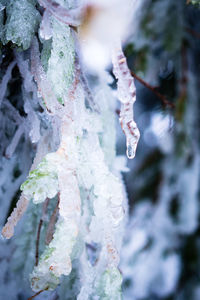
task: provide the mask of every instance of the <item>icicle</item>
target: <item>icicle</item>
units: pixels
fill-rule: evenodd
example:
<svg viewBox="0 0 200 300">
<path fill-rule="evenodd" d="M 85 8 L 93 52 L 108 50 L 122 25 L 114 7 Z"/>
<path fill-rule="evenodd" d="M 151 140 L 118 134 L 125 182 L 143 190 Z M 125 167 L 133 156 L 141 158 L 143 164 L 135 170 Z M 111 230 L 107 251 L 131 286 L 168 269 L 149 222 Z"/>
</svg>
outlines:
<svg viewBox="0 0 200 300">
<path fill-rule="evenodd" d="M 121 47 L 120 42 L 117 42 L 113 48 L 112 55 L 113 68 L 113 72 L 117 80 L 117 93 L 118 97 L 122 104 L 121 105 L 120 118 L 119 118 L 121 125 L 122 129 L 126 135 L 127 155 L 129 159 L 134 159 L 137 145 L 140 135 L 139 131 L 136 124 L 133 119 L 133 105 L 136 100 L 136 90 L 134 82 L 134 78 L 132 77 L 129 69 L 127 63 L 126 59 L 124 55 Z"/>
<path fill-rule="evenodd" d="M 2 103 L 2 102 L 5 95 L 7 89 L 7 85 L 11 77 L 11 74 L 14 67 L 16 63 L 16 61 L 13 61 L 8 67 L 6 71 L 5 75 L 4 75 L 0 85 L 0 108 Z"/>
<path fill-rule="evenodd" d="M 71 9 L 69 10 L 63 7 L 57 3 L 50 0 L 39 0 L 40 5 L 44 7 L 46 9 L 57 19 L 63 23 L 69 25 L 76 27 L 80 25 L 81 23 L 81 14 L 82 10 L 79 8 L 75 9 Z"/>
</svg>

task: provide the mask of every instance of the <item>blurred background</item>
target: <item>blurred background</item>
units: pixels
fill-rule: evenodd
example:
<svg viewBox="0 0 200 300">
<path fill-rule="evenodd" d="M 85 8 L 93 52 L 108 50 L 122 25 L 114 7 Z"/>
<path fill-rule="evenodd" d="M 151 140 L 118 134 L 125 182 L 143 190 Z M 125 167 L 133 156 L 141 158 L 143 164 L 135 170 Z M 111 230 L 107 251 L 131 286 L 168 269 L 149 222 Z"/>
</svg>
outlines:
<svg viewBox="0 0 200 300">
<path fill-rule="evenodd" d="M 133 73 L 137 89 L 137 101 L 134 106 L 136 119 L 141 135 L 135 160 L 128 162 L 129 172 L 123 172 L 130 206 L 129 211 L 130 215 L 125 233 L 120 269 L 124 277 L 123 288 L 124 300 L 200 300 L 200 221 L 199 216 L 200 180 L 200 101 L 199 97 L 200 83 L 200 9 L 198 3 L 194 5 L 187 0 L 138 0 L 140 2 L 134 14 L 124 51 L 128 60 L 128 64 Z M 0 168 L 0 225 L 2 226 L 15 205 L 20 193 L 19 186 L 26 178 L 34 153 L 31 144 L 22 138 L 14 156 L 5 150 L 9 144 L 18 124 L 23 116 L 23 100 L 19 100 L 21 79 L 18 68 L 14 67 L 12 73 L 12 78 L 9 82 L 9 100 L 12 106 L 7 103 L 2 104 L 0 115 L 0 140 L 5 141 L 0 147 L 0 153 L 2 157 Z M 17 237 L 21 231 L 22 223 L 18 226 L 16 237 L 6 243 L 2 240 L 0 248 L 0 300 L 9 299 L 23 300 L 30 296 L 30 290 L 24 288 L 22 292 L 18 292 L 20 286 L 29 286 L 28 279 L 26 284 L 22 283 L 20 274 L 27 274 L 31 272 L 32 266 L 28 263 L 35 253 L 26 249 L 34 249 L 36 242 L 32 239 L 33 229 L 38 224 L 39 212 L 35 210 L 35 214 L 23 232 L 25 242 L 20 249 L 20 241 Z M 9 44 L 1 49 L 1 80 L 14 55 Z M 117 151 L 120 156 L 126 152 L 125 145 L 125 138 L 118 123 L 118 134 Z M 20 112 L 17 120 L 16 113 L 11 111 L 13 106 Z M 28 219 L 31 210 L 30 206 L 24 220 Z M 47 299 L 47 295 L 41 295 L 36 299 Z M 12 261 L 12 268 L 9 267 L 11 257 L 15 257 Z M 49 299 L 58 299 L 52 295 Z M 12 157 L 7 160 L 5 155 Z"/>
<path fill-rule="evenodd" d="M 130 206 L 130 218 L 125 238 L 124 248 L 122 252 L 122 272 L 125 277 L 123 289 L 125 299 L 131 299 L 154 300 L 158 299 L 173 300 L 189 299 L 194 300 L 200 299 L 200 239 L 199 206 L 200 189 L 199 185 L 200 163 L 200 141 L 199 137 L 200 121 L 200 99 L 199 95 L 200 81 L 200 11 L 199 6 L 187 5 L 186 1 L 178 0 L 157 0 L 153 1 L 141 1 L 141 6 L 133 21 L 133 32 L 125 49 L 130 69 L 134 72 L 137 89 L 137 101 L 135 105 L 135 116 L 141 135 L 137 151 L 136 159 L 129 161 L 130 172 L 124 173 L 124 179 L 126 183 Z M 121 155 L 125 151 L 123 137 L 119 137 L 118 151 Z"/>
</svg>

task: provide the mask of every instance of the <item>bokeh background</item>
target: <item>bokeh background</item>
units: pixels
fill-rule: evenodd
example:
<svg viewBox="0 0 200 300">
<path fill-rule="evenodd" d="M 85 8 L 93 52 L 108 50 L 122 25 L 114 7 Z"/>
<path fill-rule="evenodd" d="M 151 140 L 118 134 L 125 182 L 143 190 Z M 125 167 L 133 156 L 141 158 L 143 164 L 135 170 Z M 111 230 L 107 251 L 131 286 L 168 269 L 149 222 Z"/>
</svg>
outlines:
<svg viewBox="0 0 200 300">
<path fill-rule="evenodd" d="M 131 70 L 139 77 L 136 81 L 137 91 L 137 104 L 135 104 L 135 117 L 141 132 L 141 136 L 137 152 L 137 158 L 129 163 L 130 171 L 124 174 L 130 205 L 130 220 L 126 234 L 124 249 L 122 253 L 122 270 L 125 274 L 124 289 L 125 299 L 138 299 L 147 300 L 162 299 L 169 300 L 190 299 L 195 300 L 200 299 L 200 250 L 199 203 L 200 189 L 199 184 L 200 162 L 199 118 L 200 99 L 199 95 L 200 75 L 200 11 L 198 6 L 187 5 L 185 1 L 157 0 L 153 1 L 144 1 L 136 18 L 137 26 L 133 25 L 133 33 L 125 50 Z M 119 142 L 119 152 L 124 153 L 123 143 Z"/>
</svg>

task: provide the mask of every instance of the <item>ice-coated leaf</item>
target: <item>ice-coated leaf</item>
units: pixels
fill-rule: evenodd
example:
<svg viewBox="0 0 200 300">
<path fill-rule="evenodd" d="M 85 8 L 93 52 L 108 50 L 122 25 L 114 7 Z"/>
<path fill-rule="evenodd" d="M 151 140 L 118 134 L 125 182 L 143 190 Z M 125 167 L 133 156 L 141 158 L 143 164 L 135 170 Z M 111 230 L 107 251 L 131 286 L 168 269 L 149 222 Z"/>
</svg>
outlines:
<svg viewBox="0 0 200 300">
<path fill-rule="evenodd" d="M 40 19 L 40 15 L 38 11 L 37 11 L 35 7 L 36 1 L 32 0 L 16 0 L 14 1 L 10 1 L 10 3 L 7 7 L 7 18 L 5 28 L 5 41 L 8 42 L 10 41 L 20 47 L 24 50 L 29 49 L 33 35 L 37 28 Z"/>
<path fill-rule="evenodd" d="M 57 174 L 55 170 L 55 166 L 50 162 L 49 163 L 48 157 L 52 154 L 48 154 L 38 166 L 36 169 L 30 172 L 27 180 L 22 184 L 21 189 L 26 197 L 30 200 L 32 199 L 34 203 L 39 203 L 43 202 L 47 198 L 52 198 L 57 194 L 58 190 L 58 183 Z"/>
<path fill-rule="evenodd" d="M 122 299 L 121 290 L 122 277 L 118 269 L 116 268 L 110 268 L 105 271 L 100 278 L 99 282 L 97 286 L 97 293 L 100 297 L 100 299 L 105 300 L 118 300 Z"/>
<path fill-rule="evenodd" d="M 51 55 L 48 62 L 48 66 L 47 77 L 51 83 L 54 92 L 56 96 L 58 101 L 62 104 L 64 104 L 68 90 L 71 85 L 73 81 L 74 73 L 74 62 L 75 58 L 74 43 L 70 27 L 60 22 L 53 18 L 52 23 L 53 29 L 52 46 Z"/>
</svg>

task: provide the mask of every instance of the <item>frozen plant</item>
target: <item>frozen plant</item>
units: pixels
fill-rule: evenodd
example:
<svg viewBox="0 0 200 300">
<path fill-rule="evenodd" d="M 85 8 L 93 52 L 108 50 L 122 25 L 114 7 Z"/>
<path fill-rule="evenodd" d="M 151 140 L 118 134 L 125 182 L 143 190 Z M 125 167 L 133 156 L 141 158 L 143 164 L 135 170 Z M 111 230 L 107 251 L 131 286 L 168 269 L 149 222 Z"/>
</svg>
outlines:
<svg viewBox="0 0 200 300">
<path fill-rule="evenodd" d="M 120 121 L 127 140 L 127 157 L 134 158 L 140 131 L 133 120 L 133 104 L 137 98 L 134 82 L 127 65 L 121 46 L 122 32 L 115 32 L 116 16 L 121 15 L 120 6 L 124 12 L 130 7 L 130 1 L 113 1 L 109 4 L 97 1 L 55 1 L 47 0 L 31 1 L 2 2 L 1 12 L 6 9 L 6 20 L 1 37 L 3 45 L 9 41 L 27 52 L 13 52 L 14 59 L 4 74 L 0 88 L 2 92 L 2 102 L 9 101 L 5 98 L 12 70 L 16 64 L 22 80 L 22 89 L 20 94 L 23 98 L 22 109 L 25 113 L 23 120 L 15 130 L 14 138 L 6 148 L 7 156 L 13 157 L 22 135 L 35 146 L 35 157 L 28 176 L 21 186 L 21 195 L 1 233 L 7 240 L 13 236 L 15 227 L 27 209 L 29 217 L 22 228 L 22 236 L 17 238 L 19 244 L 15 253 L 15 258 L 24 250 L 30 258 L 30 266 L 35 262 L 33 252 L 28 253 L 31 242 L 27 233 L 24 238 L 23 230 L 27 226 L 35 226 L 35 222 L 30 223 L 32 219 L 36 220 L 35 264 L 30 275 L 31 289 L 38 293 L 55 290 L 62 280 L 62 274 L 69 277 L 67 294 L 74 277 L 74 286 L 69 297 L 77 297 L 77 299 L 121 299 L 121 290 L 122 276 L 118 267 L 119 263 L 127 203 L 126 195 L 120 171 L 125 168 L 123 158 L 116 157 L 115 144 L 115 115 L 116 101 L 109 85 L 109 76 L 104 69 L 105 65 L 100 69 L 93 68 L 93 74 L 88 71 L 84 53 L 86 49 L 83 40 L 89 27 L 95 28 L 99 46 L 103 44 L 112 56 L 114 74 L 117 80 L 117 94 L 122 105 Z M 111 29 L 105 42 L 99 32 L 99 23 L 103 25 L 104 19 L 102 11 L 109 14 Z M 23 265 L 19 260 L 17 268 L 24 274 Z M 93 39 L 88 32 L 88 44 Z M 41 218 L 36 217 L 41 210 Z M 126 25 L 123 19 L 122 29 Z M 96 77 L 95 83 L 91 75 Z M 61 288 L 56 291 L 61 294 Z"/>
</svg>

